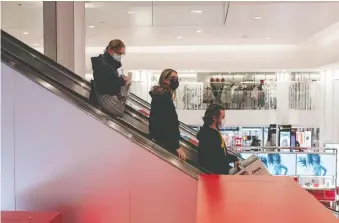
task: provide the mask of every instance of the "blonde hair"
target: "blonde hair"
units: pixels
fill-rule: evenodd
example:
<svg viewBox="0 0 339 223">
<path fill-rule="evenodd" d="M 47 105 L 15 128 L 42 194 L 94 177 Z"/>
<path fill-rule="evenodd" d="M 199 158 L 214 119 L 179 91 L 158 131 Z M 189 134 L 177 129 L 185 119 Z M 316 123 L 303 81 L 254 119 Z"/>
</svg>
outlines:
<svg viewBox="0 0 339 223">
<path fill-rule="evenodd" d="M 174 72 L 177 74 L 177 72 L 175 70 L 171 69 L 164 69 L 161 74 L 158 82 L 158 86 L 156 86 L 155 85 L 154 90 L 159 91 L 169 91 L 172 95 L 172 99 L 175 99 L 176 97 L 176 91 L 172 89 L 167 85 L 169 84 L 165 84 L 165 79 L 166 81 L 173 71 Z"/>
<path fill-rule="evenodd" d="M 121 48 L 125 48 L 125 45 L 122 40 L 118 39 L 113 39 L 115 40 L 111 40 L 106 48 L 106 50 L 110 49 L 115 52 L 120 50 Z"/>
</svg>

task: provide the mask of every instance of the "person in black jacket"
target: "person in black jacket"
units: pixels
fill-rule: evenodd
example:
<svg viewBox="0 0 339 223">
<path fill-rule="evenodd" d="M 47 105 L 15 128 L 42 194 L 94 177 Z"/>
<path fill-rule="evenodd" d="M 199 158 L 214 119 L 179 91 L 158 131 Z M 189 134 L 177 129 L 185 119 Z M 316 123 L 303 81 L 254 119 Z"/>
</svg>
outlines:
<svg viewBox="0 0 339 223">
<path fill-rule="evenodd" d="M 215 104 L 211 104 L 207 109 L 203 118 L 204 124 L 196 136 L 199 141 L 198 150 L 198 157 L 199 165 L 208 171 L 214 174 L 229 174 L 230 167 L 229 164 L 233 162 L 237 166 L 239 165 L 239 161 L 237 157 L 228 153 L 227 151 L 225 142 L 219 130 L 219 126 L 223 124 L 222 123 L 225 117 L 225 113 L 223 108 L 219 105 Z"/>
<path fill-rule="evenodd" d="M 149 120 L 149 132 L 151 137 L 156 140 L 156 142 L 170 152 L 174 154 L 178 154 L 180 158 L 185 159 L 187 158 L 185 153 L 179 144 L 180 137 L 179 124 L 178 118 L 173 101 L 175 98 L 175 90 L 178 88 L 179 84 L 177 72 L 172 69 L 165 69 L 161 74 L 159 81 L 159 85 L 153 87 L 149 93 L 152 98 L 151 105 Z"/>
<path fill-rule="evenodd" d="M 111 41 L 110 41 L 104 53 L 96 57 L 91 58 L 93 73 L 94 81 L 92 85 L 92 91 L 94 91 L 97 96 L 98 104 L 103 108 L 114 115 L 122 117 L 124 112 L 126 98 L 123 97 L 126 95 L 121 95 L 122 91 L 127 91 L 130 84 L 130 81 L 122 73 L 120 74 L 118 70 L 122 67 L 121 60 L 122 57 L 125 53 L 125 44 L 120 40 L 116 39 Z M 91 91 L 91 97 L 93 94 Z"/>
</svg>

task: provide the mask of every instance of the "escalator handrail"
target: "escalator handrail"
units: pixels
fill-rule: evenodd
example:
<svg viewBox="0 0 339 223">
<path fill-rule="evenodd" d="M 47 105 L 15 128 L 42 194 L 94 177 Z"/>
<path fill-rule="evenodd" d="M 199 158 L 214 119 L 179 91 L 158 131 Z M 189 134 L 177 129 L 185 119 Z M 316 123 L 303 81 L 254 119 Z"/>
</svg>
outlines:
<svg viewBox="0 0 339 223">
<path fill-rule="evenodd" d="M 142 118 L 146 120 L 148 120 L 148 117 L 140 112 L 134 109 L 127 105 L 126 104 L 126 109 L 131 112 L 132 112 L 137 115 L 137 116 Z M 192 148 L 194 148 L 189 150 L 191 151 L 197 152 L 198 151 L 197 146 L 192 143 L 181 137 L 182 142 L 183 141 L 187 144 Z M 233 155 L 237 157 L 238 157 L 239 160 L 243 161 L 244 159 L 240 156 L 238 155 L 233 151 L 228 148 L 227 149 L 228 153 Z"/>
<path fill-rule="evenodd" d="M 23 50 L 27 52 L 35 57 L 35 59 L 38 59 L 43 63 L 56 69 L 60 72 L 66 77 L 73 81 L 73 82 L 89 91 L 91 90 L 91 87 L 89 82 L 80 76 L 75 74 L 63 66 L 41 53 L 35 50 L 29 46 L 15 38 L 6 32 L 2 30 L 1 31 L 1 38 L 4 38 L 18 46 Z M 191 132 L 192 135 L 195 136 L 196 132 L 185 124 L 181 122 L 180 123 L 181 127 L 183 127 L 187 132 Z M 149 108 L 149 104 L 141 98 L 137 98 L 143 101 L 143 104 Z M 132 97 L 136 95 L 132 94 L 131 94 Z"/>
<path fill-rule="evenodd" d="M 332 214 L 337 215 L 335 216 L 339 217 L 339 212 L 338 211 L 333 209 L 329 207 L 324 205 L 328 210 L 332 212 Z"/>
<path fill-rule="evenodd" d="M 130 93 L 130 99 L 147 109 L 150 110 L 150 104 L 148 102 L 132 93 Z M 187 125 L 179 121 L 180 127 L 184 129 L 187 133 L 191 134 L 190 136 L 196 137 L 197 133 L 197 131 L 196 131 Z"/>
<path fill-rule="evenodd" d="M 146 141 L 147 137 L 143 135 L 141 131 L 133 127 L 127 123 L 123 123 L 123 120 L 116 117 L 109 116 L 92 105 L 86 97 L 84 97 L 64 86 L 60 83 L 50 78 L 34 67 L 28 64 L 24 61 L 2 48 L 1 47 L 2 58 L 2 62 L 3 62 L 22 73 L 27 77 L 48 90 L 60 96 L 74 105 L 81 108 L 87 113 L 93 116 L 115 130 L 134 141 L 140 145 L 141 143 L 144 148 L 147 144 L 147 150 L 153 153 L 162 159 L 168 162 L 182 171 L 194 178 L 197 178 L 197 174 L 203 172 L 197 168 L 185 163 L 180 161 L 177 157 L 163 149 L 159 150 L 162 148 L 150 140 Z M 109 121 L 114 123 L 115 125 L 108 123 L 103 119 L 102 115 L 109 117 Z M 42 84 L 42 82 L 48 83 L 50 85 L 54 87 L 53 90 L 45 85 Z M 143 139 L 146 138 L 142 143 L 139 139 Z M 123 126 L 128 127 L 127 129 L 122 129 Z M 152 150 L 155 146 L 157 149 L 156 151 Z M 170 158 L 171 159 L 176 162 L 170 162 Z"/>
<path fill-rule="evenodd" d="M 83 88 L 86 86 L 90 86 L 89 82 L 81 77 L 75 74 L 71 71 L 42 54 L 34 49 L 23 43 L 9 34 L 2 30 L 1 29 L 2 48 L 2 52 L 4 47 L 3 46 L 6 42 L 17 48 L 21 51 L 22 50 L 26 52 L 29 56 L 34 58 L 34 61 L 37 61 L 45 66 L 50 69 L 52 69 L 59 73 L 64 77 L 76 84 L 80 87 Z M 181 139 L 187 144 L 191 146 L 196 146 L 184 139 Z M 236 154 L 230 151 L 230 153 L 236 155 Z M 22 59 L 18 57 L 21 61 L 23 61 Z M 189 128 L 192 130 L 194 129 Z"/>
<path fill-rule="evenodd" d="M 3 38 L 19 47 L 20 49 L 25 51 L 44 64 L 53 68 L 57 70 L 65 77 L 69 79 L 76 84 L 82 88 L 84 88 L 88 91 L 90 92 L 91 88 L 90 83 L 86 80 L 80 76 L 75 74 L 66 68 L 56 62 L 43 54 L 39 52 L 22 42 L 12 36 L 6 32 L 2 30 L 1 31 L 1 38 Z M 194 131 L 194 130 L 188 127 L 184 124 L 180 123 L 187 131 L 187 128 L 193 131 Z M 193 133 L 194 136 L 194 132 Z"/>
<path fill-rule="evenodd" d="M 6 32 L 6 31 L 1 30 L 1 39 L 5 39 L 13 44 L 14 44 L 22 50 L 25 51 L 30 54 L 36 59 L 37 59 L 44 64 L 53 68 L 57 70 L 63 75 L 68 78 L 73 82 L 89 91 L 91 90 L 91 88 L 90 83 L 80 76 L 75 74 L 71 71 L 69 70 L 65 67 L 36 50 L 27 45 Z"/>
<path fill-rule="evenodd" d="M 143 120 L 148 122 L 148 117 L 146 116 L 142 113 L 138 111 L 127 105 L 126 104 L 125 110 L 136 115 L 138 117 L 143 119 Z M 190 151 L 188 152 L 192 152 L 197 153 L 197 146 L 186 140 L 182 137 L 180 137 L 180 140 L 184 142 L 184 143 L 189 145 L 190 147 L 191 148 L 187 148 L 185 149 Z"/>
</svg>

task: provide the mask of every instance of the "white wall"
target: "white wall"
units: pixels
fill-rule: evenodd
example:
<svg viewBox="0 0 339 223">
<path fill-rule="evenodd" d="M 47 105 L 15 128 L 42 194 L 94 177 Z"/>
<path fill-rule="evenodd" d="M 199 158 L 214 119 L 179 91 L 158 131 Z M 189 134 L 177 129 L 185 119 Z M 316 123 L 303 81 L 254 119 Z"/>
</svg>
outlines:
<svg viewBox="0 0 339 223">
<path fill-rule="evenodd" d="M 3 65 L 1 69 L 3 79 L 1 88 L 3 97 L 2 116 L 2 137 L 1 152 L 2 164 L 1 168 L 2 174 L 2 210 L 58 211 L 62 212 L 64 223 L 82 223 L 105 222 L 134 223 L 170 223 L 174 222 L 183 223 L 195 223 L 196 208 L 197 181 L 143 149 L 139 146 L 96 120 L 87 114 L 76 108 L 7 67 Z"/>
</svg>

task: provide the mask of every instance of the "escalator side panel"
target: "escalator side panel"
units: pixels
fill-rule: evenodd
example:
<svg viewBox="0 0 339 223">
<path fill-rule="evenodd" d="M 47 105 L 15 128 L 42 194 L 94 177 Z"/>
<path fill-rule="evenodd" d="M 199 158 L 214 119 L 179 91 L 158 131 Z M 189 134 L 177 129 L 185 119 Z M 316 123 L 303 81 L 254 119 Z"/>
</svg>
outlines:
<svg viewBox="0 0 339 223">
<path fill-rule="evenodd" d="M 15 154 L 12 164 L 5 167 L 15 170 L 15 192 L 16 210 L 27 210 L 34 211 L 47 209 L 63 212 L 63 222 L 68 223 L 119 222 L 125 223 L 168 222 L 195 222 L 197 181 L 193 178 L 165 162 L 122 135 L 116 132 L 66 101 L 29 80 L 6 65 L 2 64 L 2 76 L 15 74 L 14 92 L 2 92 L 3 95 L 13 94 L 14 116 L 12 122 L 15 137 L 2 140 L 15 140 L 15 147 L 2 147 L 2 152 Z M 8 188 L 2 188 L 5 192 L 14 189 L 7 185 Z M 12 173 L 9 169 L 2 169 L 2 172 Z M 2 90 L 10 88 L 3 88 L 6 83 L 2 82 Z M 12 108 L 4 107 L 5 112 Z M 6 127 L 2 131 L 8 131 Z"/>
<path fill-rule="evenodd" d="M 15 203 L 14 196 L 15 198 L 14 169 L 13 167 L 14 163 L 14 149 L 15 145 L 14 128 L 13 122 L 14 116 L 14 105 L 13 101 L 14 93 L 14 76 L 10 75 L 15 71 L 11 70 L 5 69 L 6 67 L 2 65 L 0 74 L 1 76 L 0 81 L 1 79 L 1 210 L 11 210 L 15 208 Z M 10 73 L 5 76 L 5 71 Z"/>
</svg>

